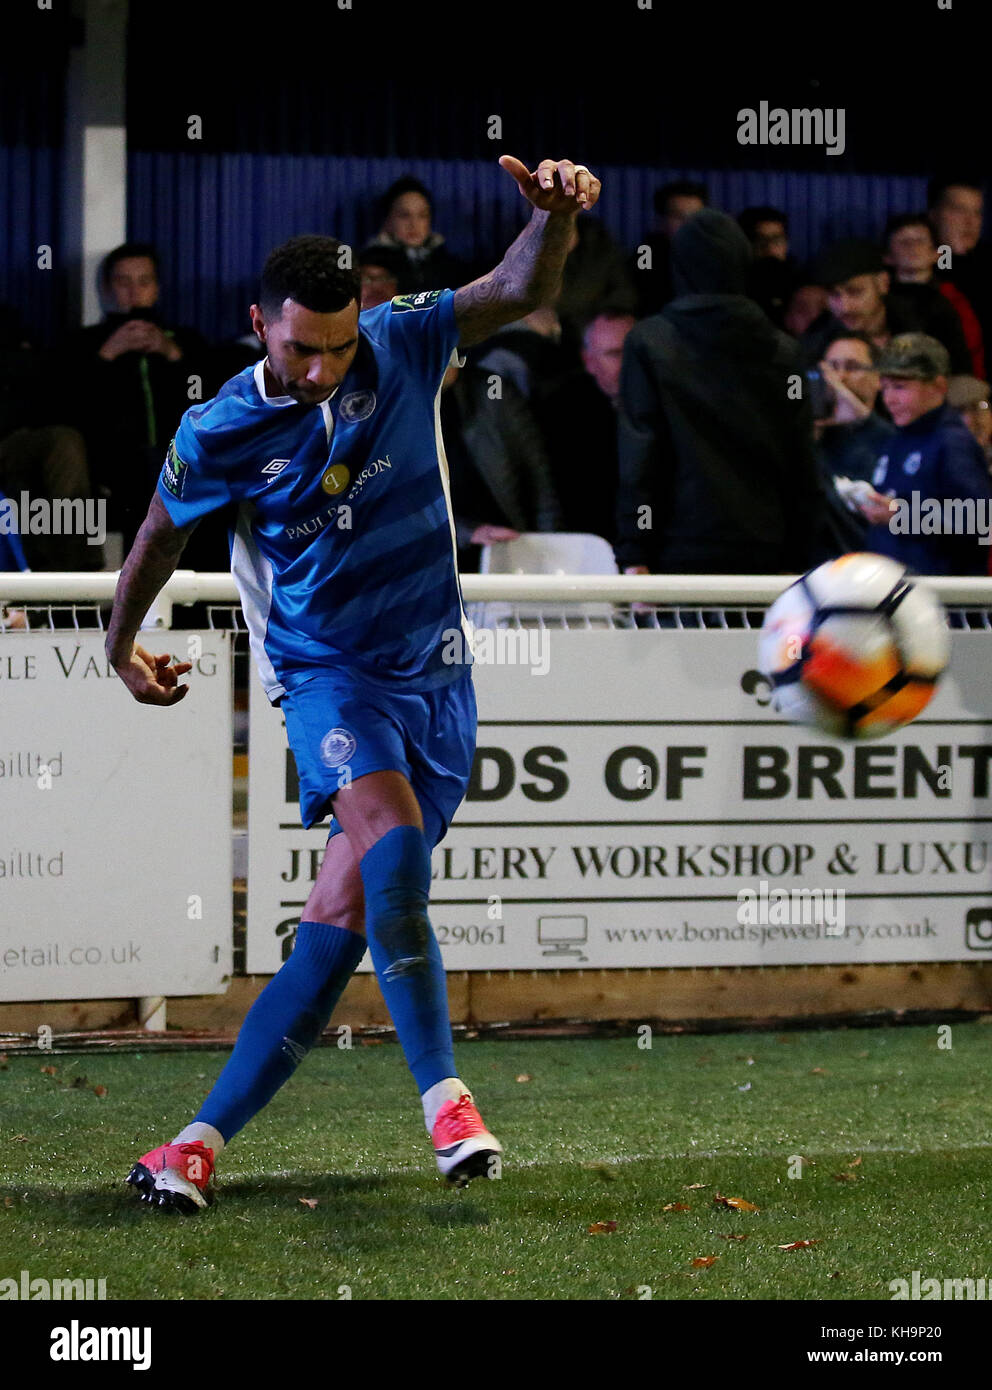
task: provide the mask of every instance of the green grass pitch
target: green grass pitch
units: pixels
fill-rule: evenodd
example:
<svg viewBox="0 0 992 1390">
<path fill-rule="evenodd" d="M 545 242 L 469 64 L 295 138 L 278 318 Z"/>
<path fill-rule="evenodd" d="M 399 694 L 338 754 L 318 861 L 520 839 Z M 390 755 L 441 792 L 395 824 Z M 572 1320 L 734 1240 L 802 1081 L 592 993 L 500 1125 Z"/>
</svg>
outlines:
<svg viewBox="0 0 992 1390">
<path fill-rule="evenodd" d="M 501 1178 L 453 1192 L 438 1179 L 413 1085 L 396 1044 L 319 1049 L 221 1158 L 217 1204 L 190 1220 L 143 1206 L 122 1181 L 135 1157 L 173 1135 L 192 1116 L 228 1054 L 12 1055 L 0 1072 L 0 1277 L 106 1278 L 108 1299 L 666 1299 L 888 1299 L 894 1278 L 992 1277 L 992 1092 L 989 1085 L 991 1028 L 965 1022 L 952 1027 L 949 1048 L 939 1048 L 937 1025 L 809 1032 L 655 1036 L 649 1051 L 631 1039 L 461 1043 L 458 1062 L 487 1122 L 507 1149 Z M 759 1211 L 736 1211 L 714 1203 L 715 1195 L 749 1200 Z M 790 1252 L 778 1247 L 807 1239 L 817 1244 Z M 590 1235 L 591 1224 L 613 1222 L 616 1229 Z"/>
</svg>

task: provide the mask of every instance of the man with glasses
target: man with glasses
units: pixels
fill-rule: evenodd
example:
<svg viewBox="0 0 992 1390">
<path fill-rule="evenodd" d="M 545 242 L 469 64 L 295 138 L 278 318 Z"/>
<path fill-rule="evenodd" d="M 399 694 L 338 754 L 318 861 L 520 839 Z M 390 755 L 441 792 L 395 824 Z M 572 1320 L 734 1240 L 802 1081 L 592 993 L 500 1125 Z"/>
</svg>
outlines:
<svg viewBox="0 0 992 1390">
<path fill-rule="evenodd" d="M 817 459 L 827 496 L 823 558 L 863 548 L 867 533 L 867 522 L 855 505 L 858 493 L 867 491 L 879 457 L 895 429 L 875 408 L 881 384 L 876 364 L 878 351 L 866 336 L 852 333 L 838 336 L 829 343 L 812 377 Z"/>
</svg>

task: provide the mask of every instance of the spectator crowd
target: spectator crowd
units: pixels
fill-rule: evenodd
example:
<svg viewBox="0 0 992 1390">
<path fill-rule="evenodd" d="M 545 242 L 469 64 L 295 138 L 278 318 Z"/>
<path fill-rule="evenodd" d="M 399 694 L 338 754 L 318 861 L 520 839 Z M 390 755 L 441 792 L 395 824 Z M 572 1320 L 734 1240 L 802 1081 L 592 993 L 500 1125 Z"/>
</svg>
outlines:
<svg viewBox="0 0 992 1390">
<path fill-rule="evenodd" d="M 440 408 L 461 567 L 478 568 L 481 551 L 531 531 L 592 533 L 607 540 L 627 573 L 792 573 L 856 548 L 892 555 L 924 574 L 983 574 L 989 571 L 989 536 L 896 528 L 891 520 L 913 497 L 974 503 L 976 517 L 989 517 L 992 428 L 984 353 L 992 331 L 992 249 L 981 239 L 984 204 L 981 184 L 954 178 L 931 181 L 927 208 L 892 217 L 876 239 L 835 240 L 802 266 L 790 252 L 788 217 L 774 206 L 747 207 L 735 217 L 711 207 L 705 185 L 687 181 L 665 185 L 655 194 L 656 225 L 628 255 L 595 216 L 578 218 L 557 302 L 501 330 L 444 374 Z M 103 319 L 41 350 L 13 308 L 0 305 L 0 497 L 99 498 L 106 504 L 108 531 L 120 533 L 122 553 L 109 556 L 82 537 L 0 533 L 0 569 L 85 570 L 121 563 L 143 518 L 181 413 L 255 361 L 263 349 L 250 338 L 211 344 L 193 326 L 176 324 L 161 299 L 157 248 L 128 242 L 107 255 L 98 273 Z M 430 190 L 406 177 L 385 192 L 378 207 L 378 235 L 357 254 L 364 310 L 398 295 L 465 284 L 478 272 L 452 252 L 436 227 Z M 219 514 L 198 527 L 183 558 L 190 568 L 227 569 L 227 518 Z"/>
</svg>

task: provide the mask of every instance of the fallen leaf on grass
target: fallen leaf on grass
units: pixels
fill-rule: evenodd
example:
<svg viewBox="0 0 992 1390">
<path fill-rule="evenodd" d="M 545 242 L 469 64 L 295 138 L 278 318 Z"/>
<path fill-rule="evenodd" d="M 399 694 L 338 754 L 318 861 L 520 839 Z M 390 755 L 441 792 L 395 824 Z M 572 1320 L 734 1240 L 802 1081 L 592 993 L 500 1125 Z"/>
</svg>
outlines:
<svg viewBox="0 0 992 1390">
<path fill-rule="evenodd" d="M 713 1265 L 719 1258 L 718 1256 L 709 1256 L 707 1257 L 698 1257 L 693 1259 L 692 1264 L 693 1268 L 707 1268 Z"/>
<path fill-rule="evenodd" d="M 507 1269 L 503 1269 L 501 1272 L 502 1275 L 507 1275 L 507 1276 L 516 1274 L 516 1268 L 509 1268 Z"/>
<path fill-rule="evenodd" d="M 524 1083 L 529 1082 L 533 1079 L 531 1075 L 526 1073 L 518 1074 L 515 1079 L 517 1083 Z"/>
<path fill-rule="evenodd" d="M 593 1235 L 597 1235 L 613 1233 L 617 1228 L 617 1221 L 601 1221 L 590 1224 L 588 1228 L 588 1234 Z"/>
<path fill-rule="evenodd" d="M 748 1233 L 739 1233 L 719 1234 L 718 1232 L 718 1238 L 730 1241 L 737 1241 L 742 1242 L 748 1240 Z"/>
<path fill-rule="evenodd" d="M 107 1095 L 107 1087 L 103 1085 L 95 1085 L 92 1089 L 95 1096 L 101 1098 Z"/>
<path fill-rule="evenodd" d="M 737 1197 L 729 1198 L 723 1196 L 718 1193 L 714 1195 L 714 1203 L 736 1211 L 756 1212 L 760 1210 L 757 1206 L 742 1198 Z"/>
<path fill-rule="evenodd" d="M 810 1074 L 815 1075 L 828 1075 L 830 1074 L 828 1070 L 824 1068 L 820 1067 L 816 1067 L 811 1070 Z"/>
<path fill-rule="evenodd" d="M 57 1072 L 57 1067 L 50 1065 L 45 1065 L 40 1068 L 41 1073 L 46 1075 L 55 1076 Z"/>
<path fill-rule="evenodd" d="M 318 1205 L 318 1199 L 310 1198 L 302 1198 L 298 1199 L 301 1204 L 312 1210 Z"/>
<path fill-rule="evenodd" d="M 7 1195 L 4 1199 L 4 1207 L 8 1209 L 12 1208 L 14 1204 L 13 1199 Z"/>
<path fill-rule="evenodd" d="M 790 1251 L 809 1248 L 818 1243 L 819 1239 L 808 1239 L 796 1241 L 792 1243 L 778 1246 L 779 1250 Z"/>
<path fill-rule="evenodd" d="M 698 1190 L 707 1188 L 710 1184 L 695 1183 L 687 1185 L 684 1185 L 683 1190 Z"/>
<path fill-rule="evenodd" d="M 862 1157 L 859 1156 L 847 1165 L 847 1169 L 852 1169 L 861 1165 L 863 1160 L 862 1161 Z"/>
<path fill-rule="evenodd" d="M 831 1279 L 835 1279 L 841 1277 L 841 1271 L 834 1271 L 827 1276 Z"/>
<path fill-rule="evenodd" d="M 689 1204 L 681 1203 L 675 1202 L 677 1203 L 669 1203 L 663 1207 L 663 1211 L 672 1211 L 680 1212 L 692 1210 Z"/>
<path fill-rule="evenodd" d="M 384 1044 L 384 1039 L 378 1038 L 360 1038 L 359 1041 L 361 1046 L 378 1046 Z"/>
</svg>

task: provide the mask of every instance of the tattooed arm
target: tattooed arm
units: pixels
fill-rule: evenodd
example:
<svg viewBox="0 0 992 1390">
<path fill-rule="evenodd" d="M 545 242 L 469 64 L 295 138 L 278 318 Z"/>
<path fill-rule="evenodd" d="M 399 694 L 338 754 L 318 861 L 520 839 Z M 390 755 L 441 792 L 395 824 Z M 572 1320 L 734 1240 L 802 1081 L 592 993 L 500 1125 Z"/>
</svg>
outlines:
<svg viewBox="0 0 992 1390">
<path fill-rule="evenodd" d="M 498 267 L 455 292 L 454 309 L 460 332 L 459 345 L 466 348 L 491 336 L 497 329 L 554 300 L 560 287 L 562 272 L 570 246 L 576 216 L 584 208 L 591 208 L 599 198 L 600 181 L 582 166 L 566 161 L 543 160 L 534 174 L 529 173 L 525 165 L 511 156 L 503 156 L 499 162 L 516 180 L 521 193 L 535 208 L 530 221 L 506 252 Z"/>
<path fill-rule="evenodd" d="M 146 517 L 123 566 L 117 586 L 105 647 L 108 659 L 136 700 L 141 703 L 171 705 L 185 697 L 189 686 L 178 686 L 178 677 L 191 669 L 191 663 L 183 662 L 170 667 L 169 654 L 154 656 L 134 644 L 134 639 L 149 608 L 175 569 L 192 528 L 177 529 L 157 493 L 153 497 Z"/>
</svg>

